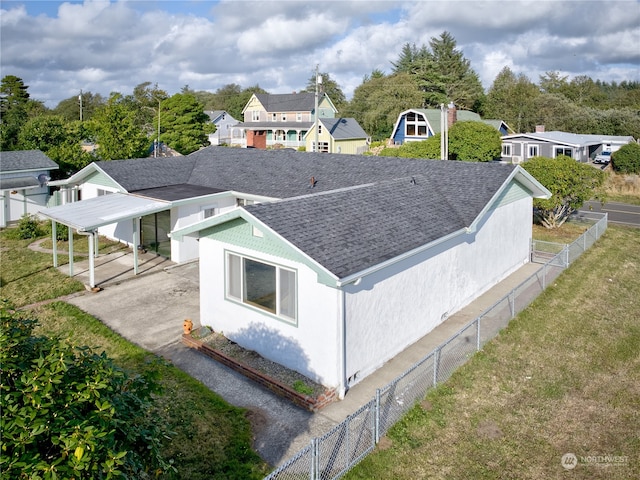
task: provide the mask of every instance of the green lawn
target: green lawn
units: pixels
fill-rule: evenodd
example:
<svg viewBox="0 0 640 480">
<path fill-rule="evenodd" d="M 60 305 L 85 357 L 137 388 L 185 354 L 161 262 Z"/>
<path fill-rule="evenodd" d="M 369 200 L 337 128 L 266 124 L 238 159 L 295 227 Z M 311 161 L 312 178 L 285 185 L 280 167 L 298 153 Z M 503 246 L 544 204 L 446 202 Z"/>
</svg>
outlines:
<svg viewBox="0 0 640 480">
<path fill-rule="evenodd" d="M 488 344 L 445 383 L 429 393 L 424 401 L 414 407 L 382 440 L 375 451 L 345 477 L 349 479 L 530 479 L 553 478 L 589 479 L 621 479 L 640 478 L 640 329 L 640 229 L 610 226 L 605 235 L 567 270 L 493 341 Z M 567 453 L 576 454 L 579 463 L 573 471 L 562 468 L 561 457 Z M 603 461 L 602 456 L 618 456 L 619 464 Z"/>
<path fill-rule="evenodd" d="M 199 382 L 180 370 L 163 362 L 157 367 L 158 358 L 124 339 L 93 317 L 66 302 L 54 301 L 29 310 L 29 314 L 40 321 L 37 334 L 57 334 L 78 344 L 95 347 L 98 352 L 104 351 L 119 364 L 130 371 L 139 372 L 149 368 L 159 368 L 159 376 L 165 392 L 157 398 L 155 414 L 161 416 L 175 436 L 165 444 L 164 456 L 172 460 L 179 473 L 168 478 L 196 480 L 223 479 L 257 479 L 265 476 L 270 469 L 251 448 L 252 433 L 245 410 L 231 406 Z M 83 289 L 83 285 L 67 277 L 51 267 L 51 255 L 31 251 L 26 246 L 33 240 L 12 240 L 2 231 L 0 235 L 0 264 L 2 268 L 2 283 L 0 289 L 0 298 L 9 300 L 16 307 L 31 304 Z"/>
</svg>

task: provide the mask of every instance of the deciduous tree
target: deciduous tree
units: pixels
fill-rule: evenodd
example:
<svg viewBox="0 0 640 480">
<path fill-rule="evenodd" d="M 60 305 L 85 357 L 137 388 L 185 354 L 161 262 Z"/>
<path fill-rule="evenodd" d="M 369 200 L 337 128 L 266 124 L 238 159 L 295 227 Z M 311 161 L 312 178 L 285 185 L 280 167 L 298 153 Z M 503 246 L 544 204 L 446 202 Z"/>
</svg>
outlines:
<svg viewBox="0 0 640 480">
<path fill-rule="evenodd" d="M 500 157 L 501 151 L 501 136 L 499 131 L 492 126 L 485 123 L 474 121 L 459 121 L 452 125 L 448 135 L 449 145 L 448 149 L 450 158 L 454 160 L 488 162 Z"/>
<path fill-rule="evenodd" d="M 596 190 L 605 181 L 603 172 L 587 164 L 580 163 L 569 157 L 560 154 L 557 158 L 535 157 L 524 163 L 523 167 L 552 193 L 551 199 L 534 199 L 534 220 L 550 229 L 559 227 L 566 221 L 570 214 L 578 208 L 587 200 L 593 197 Z"/>
</svg>

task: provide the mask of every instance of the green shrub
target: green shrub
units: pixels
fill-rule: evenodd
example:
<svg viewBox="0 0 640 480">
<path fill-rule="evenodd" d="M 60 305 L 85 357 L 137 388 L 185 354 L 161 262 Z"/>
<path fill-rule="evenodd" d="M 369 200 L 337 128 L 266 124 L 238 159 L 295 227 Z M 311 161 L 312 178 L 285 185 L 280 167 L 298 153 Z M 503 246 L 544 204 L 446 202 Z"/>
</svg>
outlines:
<svg viewBox="0 0 640 480">
<path fill-rule="evenodd" d="M 64 241 L 68 240 L 68 236 L 69 232 L 67 226 L 57 222 L 56 229 L 56 240 L 60 241 Z M 52 231 L 52 225 L 51 221 L 43 223 L 42 230 L 42 234 L 51 236 Z"/>
<path fill-rule="evenodd" d="M 36 238 L 43 235 L 43 231 L 40 224 L 39 220 L 35 216 L 31 215 L 25 214 L 19 221 L 16 228 L 12 233 L 11 237 L 18 239 L 25 239 Z"/>
<path fill-rule="evenodd" d="M 77 346 L 59 338 L 33 335 L 37 321 L 21 317 L 4 302 L 0 307 L 0 397 L 2 401 L 0 424 L 2 431 L 2 453 L 0 463 L 1 478 L 34 478 L 44 479 L 67 478 L 84 479 L 105 478 L 150 478 L 173 469 L 160 455 L 163 439 L 168 437 L 158 417 L 152 414 L 153 396 L 161 391 L 153 370 L 141 375 L 132 375 L 117 366 L 104 352 L 98 354 L 88 347 Z"/>
<path fill-rule="evenodd" d="M 380 151 L 379 156 L 388 157 L 399 157 L 400 155 L 400 149 L 398 148 L 393 148 L 387 147 L 389 148 L 385 148 Z"/>
<path fill-rule="evenodd" d="M 611 164 L 614 171 L 621 173 L 629 173 L 636 174 L 640 173 L 640 145 L 636 143 L 628 143 L 612 154 Z"/>
</svg>

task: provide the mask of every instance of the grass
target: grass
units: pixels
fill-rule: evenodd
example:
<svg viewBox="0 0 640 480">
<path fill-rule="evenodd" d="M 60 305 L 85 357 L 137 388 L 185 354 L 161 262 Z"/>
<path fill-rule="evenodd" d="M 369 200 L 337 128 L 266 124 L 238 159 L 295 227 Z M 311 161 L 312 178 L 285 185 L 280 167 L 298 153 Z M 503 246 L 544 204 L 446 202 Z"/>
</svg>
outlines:
<svg viewBox="0 0 640 480">
<path fill-rule="evenodd" d="M 229 405 L 216 394 L 185 373 L 122 338 L 98 320 L 72 305 L 56 300 L 30 309 L 28 314 L 40 321 L 37 332 L 41 334 L 53 334 L 72 339 L 75 344 L 95 347 L 97 352 L 105 352 L 124 368 L 138 373 L 148 368 L 157 368 L 164 393 L 156 399 L 156 413 L 176 435 L 165 444 L 164 456 L 173 461 L 178 473 L 164 478 L 197 480 L 212 479 L 262 479 L 270 469 L 251 448 L 252 434 L 245 410 Z M 85 288 L 79 282 L 75 282 L 51 267 L 51 255 L 31 251 L 26 247 L 33 240 L 11 240 L 2 232 L 0 236 L 0 247 L 2 266 L 2 283 L 0 298 L 7 299 L 15 306 L 21 306 L 48 299 Z"/>
<path fill-rule="evenodd" d="M 82 283 L 58 272 L 53 266 L 51 254 L 31 251 L 28 246 L 34 239 L 16 240 L 8 238 L 7 231 L 5 230 L 0 233 L 0 298 L 9 300 L 15 307 L 19 307 L 73 293 L 85 289 Z"/>
<path fill-rule="evenodd" d="M 609 170 L 602 189 L 602 193 L 604 194 L 606 201 L 627 203 L 635 205 L 640 205 L 640 175 L 636 174 L 619 174 Z"/>
<path fill-rule="evenodd" d="M 640 230 L 610 225 L 606 234 L 582 256 L 504 330 L 445 383 L 429 393 L 423 402 L 416 406 L 392 429 L 375 451 L 345 477 L 349 479 L 512 479 L 566 478 L 587 479 L 617 479 L 640 478 L 640 439 L 638 435 L 640 384 Z M 622 464 L 589 463 L 587 457 L 614 455 L 627 459 Z M 559 461 L 566 452 L 578 456 L 578 466 L 573 470 L 565 470 Z"/>
<path fill-rule="evenodd" d="M 532 235 L 534 240 L 537 240 L 565 244 L 570 244 L 586 231 L 592 225 L 579 222 L 569 222 L 564 223 L 560 228 L 552 229 L 548 229 L 540 225 L 534 224 Z"/>
</svg>

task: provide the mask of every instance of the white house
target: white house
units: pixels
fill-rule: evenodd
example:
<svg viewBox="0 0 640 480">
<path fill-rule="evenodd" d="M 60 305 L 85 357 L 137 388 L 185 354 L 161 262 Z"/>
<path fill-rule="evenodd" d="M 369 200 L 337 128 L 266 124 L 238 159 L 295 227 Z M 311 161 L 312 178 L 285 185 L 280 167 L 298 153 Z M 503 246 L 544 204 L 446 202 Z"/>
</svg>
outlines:
<svg viewBox="0 0 640 480">
<path fill-rule="evenodd" d="M 17 221 L 25 214 L 36 214 L 45 207 L 49 198 L 49 190 L 48 183 L 50 179 L 51 171 L 59 168 L 57 164 L 39 150 L 24 150 L 20 151 L 6 151 L 0 152 L 0 227 L 5 227 L 11 222 Z"/>
<path fill-rule="evenodd" d="M 275 152 L 263 152 L 240 159 L 231 155 L 216 166 L 223 174 L 245 171 L 244 161 L 252 161 L 242 191 L 281 199 L 239 207 L 171 232 L 172 241 L 198 238 L 200 253 L 200 321 L 241 345 L 297 371 L 326 386 L 336 388 L 340 395 L 441 323 L 445 319 L 529 261 L 533 198 L 547 198 L 551 194 L 520 166 L 322 154 L 284 157 Z"/>
</svg>

